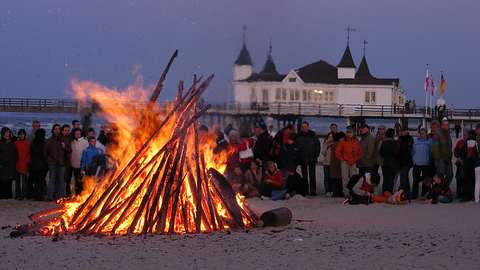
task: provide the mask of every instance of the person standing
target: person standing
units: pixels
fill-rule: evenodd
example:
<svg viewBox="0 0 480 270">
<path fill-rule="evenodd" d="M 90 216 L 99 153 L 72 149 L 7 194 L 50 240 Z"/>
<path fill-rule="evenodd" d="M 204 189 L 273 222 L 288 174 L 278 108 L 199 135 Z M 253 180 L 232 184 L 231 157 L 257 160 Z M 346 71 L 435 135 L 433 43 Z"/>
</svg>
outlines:
<svg viewBox="0 0 480 270">
<path fill-rule="evenodd" d="M 17 134 L 17 140 L 15 143 L 17 149 L 18 155 L 18 159 L 16 164 L 16 168 L 17 176 L 15 184 L 15 194 L 17 199 L 26 199 L 31 198 L 31 193 L 32 191 L 27 188 L 29 187 L 28 180 L 28 165 L 30 161 L 30 144 L 26 137 L 26 132 L 24 129 L 20 129 Z"/>
<path fill-rule="evenodd" d="M 460 135 L 460 133 L 462 129 L 462 127 L 458 124 L 456 124 L 454 128 L 455 132 L 456 139 L 458 139 Z"/>
<path fill-rule="evenodd" d="M 454 148 L 454 155 L 456 159 L 455 161 L 456 169 L 455 177 L 456 181 L 456 198 L 459 199 L 463 198 L 464 186 L 464 178 L 465 180 L 463 162 L 461 158 L 461 154 L 463 149 L 464 148 L 466 143 L 469 138 L 469 131 L 465 129 L 464 129 L 463 133 L 463 137 L 459 140 L 457 142 Z"/>
<path fill-rule="evenodd" d="M 399 152 L 399 156 L 398 161 L 400 169 L 400 186 L 399 188 L 404 190 L 404 192 L 410 196 L 410 190 L 409 171 L 413 164 L 412 159 L 412 149 L 414 141 L 412 136 L 409 133 L 408 128 L 402 128 L 401 135 L 398 140 Z"/>
<path fill-rule="evenodd" d="M 48 169 L 48 164 L 46 160 L 44 155 L 45 149 L 45 130 L 41 128 L 36 131 L 35 137 L 30 145 L 30 152 L 29 175 L 29 188 L 32 192 L 32 195 L 35 200 L 43 200 L 44 198 L 46 182 L 45 180 Z"/>
<path fill-rule="evenodd" d="M 382 158 L 383 162 L 382 169 L 383 178 L 382 193 L 387 191 L 393 194 L 394 185 L 394 181 L 397 169 L 397 165 L 398 145 L 394 139 L 395 133 L 394 129 L 389 128 L 385 134 L 385 138 L 382 143 L 380 150 L 380 154 Z"/>
<path fill-rule="evenodd" d="M 375 172 L 378 172 L 380 167 L 383 165 L 383 159 L 380 154 L 380 150 L 382 143 L 385 138 L 386 127 L 383 125 L 379 125 L 378 128 L 375 140 L 375 146 L 376 150 L 377 162 L 374 169 Z"/>
<path fill-rule="evenodd" d="M 35 137 L 35 134 L 38 129 L 40 129 L 41 126 L 39 121 L 38 120 L 34 120 L 33 122 L 32 120 L 32 127 L 31 132 L 28 137 L 27 136 L 28 141 L 32 142 Z"/>
<path fill-rule="evenodd" d="M 89 128 L 87 132 L 87 136 L 85 137 L 88 141 L 88 138 L 93 137 L 97 138 L 96 137 L 96 133 L 94 129 L 93 128 Z M 105 145 L 104 145 L 100 142 L 97 140 L 96 141 L 96 147 L 101 149 L 105 152 L 106 150 Z"/>
<path fill-rule="evenodd" d="M 80 167 L 82 175 L 91 176 L 95 176 L 99 167 L 101 167 L 101 160 L 104 154 L 104 151 L 96 146 L 96 137 L 88 137 L 88 147 L 84 150 L 82 154 Z"/>
<path fill-rule="evenodd" d="M 66 139 L 62 135 L 61 128 L 59 124 L 54 124 L 52 128 L 52 136 L 47 140 L 45 144 L 44 155 L 47 161 L 49 168 L 50 178 L 47 184 L 47 200 L 51 201 L 57 198 L 63 197 L 66 195 L 65 182 L 65 169 L 67 153 L 67 143 Z"/>
<path fill-rule="evenodd" d="M 375 144 L 375 137 L 370 133 L 370 128 L 367 124 L 363 124 L 360 130 L 361 134 L 360 146 L 362 151 L 362 155 L 360 159 L 359 159 L 357 163 L 357 167 L 359 168 L 359 172 L 360 176 L 364 176 L 366 172 L 372 173 L 376 165 L 377 159 Z"/>
<path fill-rule="evenodd" d="M 349 195 L 349 192 L 347 188 L 347 185 L 351 176 L 357 174 L 357 169 L 355 165 L 362 156 L 362 152 L 359 141 L 356 138 L 353 133 L 353 128 L 348 127 L 346 133 L 345 138 L 339 142 L 337 146 L 336 145 L 335 155 L 341 162 L 342 186 L 345 197 Z"/>
<path fill-rule="evenodd" d="M 273 139 L 273 143 L 271 149 L 271 156 L 278 166 L 279 169 L 296 170 L 298 162 L 297 163 L 298 148 L 295 142 L 295 134 L 292 125 L 288 125 L 277 133 Z"/>
<path fill-rule="evenodd" d="M 81 173 L 81 160 L 83 152 L 89 145 L 86 139 L 82 137 L 82 133 L 81 129 L 77 128 L 73 129 L 72 133 L 74 137 L 73 141 L 71 143 L 71 149 L 72 151 L 70 157 L 70 164 L 72 172 L 75 182 L 75 194 L 78 195 L 83 189 L 83 183 Z M 67 186 L 68 188 L 68 183 Z"/>
<path fill-rule="evenodd" d="M 341 132 L 337 132 L 339 133 L 335 133 L 333 144 L 331 147 L 330 154 L 331 158 L 330 159 L 329 174 L 329 178 L 331 189 L 332 197 L 344 197 L 342 183 L 341 160 L 337 158 L 335 154 L 336 152 L 336 148 L 341 141 L 345 139 L 345 133 Z"/>
<path fill-rule="evenodd" d="M 452 158 L 452 141 L 450 135 L 449 124 L 448 119 L 444 118 L 441 123 L 441 127 L 436 134 L 433 135 L 432 144 L 432 155 L 436 169 L 436 173 L 440 174 L 445 176 L 445 185 L 450 186 L 453 177 Z"/>
<path fill-rule="evenodd" d="M 73 173 L 72 169 L 70 165 L 71 146 L 72 138 L 71 139 L 70 125 L 66 124 L 65 123 L 62 127 L 62 136 L 64 139 L 66 147 L 65 156 L 65 176 L 66 192 L 66 196 L 70 196 L 72 192 L 71 191 L 71 186 L 70 186 Z"/>
<path fill-rule="evenodd" d="M 272 138 L 269 134 L 265 125 L 261 123 L 261 125 L 256 126 L 254 131 L 257 139 L 254 145 L 253 149 L 254 159 L 259 159 L 262 163 L 262 164 L 266 165 L 266 163 L 270 158 L 270 151 L 272 144 Z"/>
<path fill-rule="evenodd" d="M 316 196 L 316 166 L 318 157 L 320 153 L 320 142 L 317 137 L 315 132 L 310 129 L 308 122 L 304 121 L 301 126 L 300 132 L 298 134 L 296 138 L 296 144 L 298 148 L 299 160 L 301 167 L 302 175 L 305 185 L 305 194 L 309 194 L 311 196 Z"/>
<path fill-rule="evenodd" d="M 475 182 L 475 168 L 480 165 L 479 150 L 477 139 L 476 131 L 470 131 L 468 138 L 465 143 L 460 153 L 460 156 L 462 160 L 463 172 L 463 184 L 462 201 L 465 202 L 473 200 L 474 196 Z"/>
<path fill-rule="evenodd" d="M 332 149 L 335 143 L 335 137 L 337 133 L 337 126 L 334 122 L 330 126 L 330 131 L 327 135 L 323 142 L 321 149 L 322 161 L 323 170 L 324 174 L 323 180 L 324 178 L 324 187 L 326 195 L 329 196 L 333 195 L 331 180 L 331 169 L 332 153 Z"/>
<path fill-rule="evenodd" d="M 8 199 L 12 198 L 12 183 L 16 176 L 16 165 L 18 158 L 18 154 L 17 149 L 13 141 L 13 134 L 9 128 L 3 127 L 0 132 L 0 195 L 0 199 Z"/>
<path fill-rule="evenodd" d="M 431 160 L 430 162 L 431 150 L 431 141 L 427 137 L 427 132 L 425 128 L 421 128 L 419 131 L 419 137 L 415 141 L 413 145 L 412 151 L 413 171 L 413 186 L 411 199 L 415 199 L 418 198 L 419 190 L 419 186 L 420 182 L 423 182 L 422 193 L 422 197 L 427 193 L 426 186 L 426 181 L 427 177 L 430 177 L 430 168 Z"/>
</svg>

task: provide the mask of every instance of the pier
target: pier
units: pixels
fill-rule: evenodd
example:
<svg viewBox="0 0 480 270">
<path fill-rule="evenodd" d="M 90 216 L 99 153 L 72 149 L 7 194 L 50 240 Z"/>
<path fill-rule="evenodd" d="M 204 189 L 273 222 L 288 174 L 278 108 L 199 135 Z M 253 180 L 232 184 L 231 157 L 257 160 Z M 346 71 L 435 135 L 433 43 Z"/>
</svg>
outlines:
<svg viewBox="0 0 480 270">
<path fill-rule="evenodd" d="M 257 104 L 241 104 L 240 103 L 209 103 L 212 107 L 206 114 L 210 122 L 225 123 L 226 119 L 235 119 L 235 121 L 251 121 L 257 118 L 270 116 L 280 122 L 294 123 L 303 118 L 311 117 L 347 118 L 355 122 L 361 119 L 397 119 L 400 121 L 417 120 L 426 119 L 428 122 L 437 117 L 436 113 L 429 108 L 425 109 L 425 107 L 407 108 L 403 106 L 367 105 L 345 104 L 320 104 L 298 103 L 279 103 Z M 84 111 L 95 111 L 95 106 L 89 105 L 83 108 L 78 100 L 72 99 L 44 99 L 22 98 L 0 98 L 0 112 L 23 112 L 46 113 L 81 113 Z M 461 122 L 480 122 L 480 109 L 456 108 L 447 110 L 443 115 L 452 121 Z"/>
</svg>

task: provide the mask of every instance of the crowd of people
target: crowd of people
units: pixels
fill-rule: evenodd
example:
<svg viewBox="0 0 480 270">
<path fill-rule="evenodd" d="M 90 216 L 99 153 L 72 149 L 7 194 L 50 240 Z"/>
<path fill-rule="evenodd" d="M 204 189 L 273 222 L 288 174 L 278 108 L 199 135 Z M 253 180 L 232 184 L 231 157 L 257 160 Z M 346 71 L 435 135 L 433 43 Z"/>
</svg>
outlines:
<svg viewBox="0 0 480 270">
<path fill-rule="evenodd" d="M 274 135 L 263 125 L 256 126 L 253 134 L 248 133 L 248 129 L 241 132 L 231 128 L 219 133 L 219 141 L 224 141 L 231 153 L 227 169 L 227 178 L 231 180 L 234 187 L 245 196 L 268 196 L 274 199 L 288 198 L 296 194 L 313 196 L 317 195 L 317 184 L 316 168 L 317 164 L 322 164 L 325 196 L 344 197 L 349 203 L 368 202 L 408 201 L 421 198 L 433 203 L 448 203 L 454 201 L 454 195 L 461 201 L 472 201 L 480 192 L 480 184 L 475 183 L 475 173 L 479 163 L 480 124 L 473 130 L 465 130 L 463 137 L 453 146 L 449 121 L 445 118 L 441 121 L 432 121 L 429 132 L 424 126 L 417 130 L 415 139 L 408 128 L 378 126 L 376 134 L 372 134 L 373 128 L 365 124 L 359 127 L 359 137 L 353 127 L 347 127 L 345 131 L 340 131 L 335 123 L 330 124 L 330 131 L 322 141 L 310 127 L 308 122 L 303 122 L 297 133 L 293 126 L 287 126 Z M 451 185 L 455 176 L 456 182 L 456 193 L 452 192 Z M 453 176 L 453 165 L 458 169 Z M 226 141 L 223 134 L 228 134 Z M 480 167 L 477 172 L 480 177 Z"/>
<path fill-rule="evenodd" d="M 0 199 L 7 199 L 12 198 L 23 199 L 46 200 L 50 201 L 73 194 L 79 194 L 83 189 L 83 176 L 100 176 L 108 169 L 106 161 L 108 157 L 106 147 L 114 144 L 115 129 L 104 126 L 98 136 L 93 128 L 86 127 L 82 129 L 80 121 L 74 120 L 71 125 L 67 124 L 62 125 L 54 124 L 51 129 L 51 135 L 47 137 L 47 131 L 42 128 L 39 121 L 33 121 L 31 131 L 28 135 L 25 129 L 19 129 L 16 135 L 7 127 L 1 128 L 0 151 Z M 72 178 L 74 182 L 72 187 Z"/>
<path fill-rule="evenodd" d="M 225 174 L 235 191 L 247 197 L 267 196 L 273 199 L 287 199 L 297 194 L 304 196 L 314 196 L 318 195 L 316 168 L 320 163 L 323 168 L 323 183 L 326 196 L 345 198 L 348 203 L 398 202 L 423 198 L 433 203 L 439 202 L 444 203 L 452 202 L 454 198 L 450 187 L 454 176 L 456 180 L 456 197 L 464 202 L 479 198 L 480 183 L 475 183 L 475 179 L 480 180 L 480 124 L 473 130 L 465 130 L 462 138 L 453 146 L 448 119 L 432 121 L 429 132 L 426 128 L 420 127 L 415 138 L 411 136 L 408 128 L 387 128 L 381 125 L 376 128 L 376 135 L 372 134 L 373 128 L 364 123 L 358 130 L 348 126 L 345 131 L 340 131 L 335 123 L 331 123 L 329 133 L 322 139 L 311 129 L 308 122 L 303 122 L 297 131 L 291 124 L 275 133 L 272 127 L 267 128 L 264 124 L 255 125 L 253 132 L 249 127 L 236 129 L 229 125 L 222 131 L 216 129 L 210 133 L 216 136 L 216 151 L 226 151 L 228 155 L 227 168 Z M 79 121 L 74 120 L 71 125 L 53 125 L 50 136 L 46 139 L 46 132 L 37 120 L 32 123 L 32 130 L 29 134 L 22 128 L 15 136 L 7 127 L 1 128 L 0 155 L 0 198 L 51 200 L 82 192 L 83 176 L 99 176 L 107 170 L 108 147 L 115 145 L 115 129 L 104 126 L 98 136 L 92 128 L 81 128 Z M 209 128 L 203 125 L 199 127 L 200 135 L 209 133 Z M 458 169 L 453 176 L 453 165 Z M 15 188 L 12 194 L 12 184 Z M 47 171 L 49 176 L 46 182 Z"/>
</svg>

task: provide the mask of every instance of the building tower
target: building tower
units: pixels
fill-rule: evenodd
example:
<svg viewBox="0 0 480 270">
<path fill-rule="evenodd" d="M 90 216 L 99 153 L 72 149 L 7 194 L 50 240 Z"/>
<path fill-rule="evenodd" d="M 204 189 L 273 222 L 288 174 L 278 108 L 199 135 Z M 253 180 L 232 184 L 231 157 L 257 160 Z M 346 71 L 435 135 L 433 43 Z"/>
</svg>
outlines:
<svg viewBox="0 0 480 270">
<path fill-rule="evenodd" d="M 242 47 L 238 56 L 234 64 L 233 73 L 233 77 L 234 81 L 237 81 L 246 79 L 251 76 L 253 71 L 253 67 L 251 57 L 249 52 L 246 46 L 246 26 L 244 26 L 243 29 L 243 42 Z"/>
<path fill-rule="evenodd" d="M 350 33 L 351 32 L 355 31 L 355 29 L 348 26 L 345 30 L 347 31 L 347 46 L 344 52 L 340 62 L 337 66 L 337 78 L 340 79 L 354 79 L 355 77 L 356 67 L 349 47 Z"/>
</svg>

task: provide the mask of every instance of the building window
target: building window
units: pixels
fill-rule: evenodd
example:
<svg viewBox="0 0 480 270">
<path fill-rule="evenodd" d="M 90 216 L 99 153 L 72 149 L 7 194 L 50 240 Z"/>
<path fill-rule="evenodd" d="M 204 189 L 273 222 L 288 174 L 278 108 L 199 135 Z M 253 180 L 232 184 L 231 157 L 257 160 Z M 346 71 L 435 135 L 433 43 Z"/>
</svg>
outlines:
<svg viewBox="0 0 480 270">
<path fill-rule="evenodd" d="M 291 77 L 290 79 L 289 77 L 289 82 L 296 82 L 296 78 L 295 77 Z"/>
<path fill-rule="evenodd" d="M 285 101 L 286 101 L 287 97 L 287 89 L 282 89 L 282 100 Z"/>
<path fill-rule="evenodd" d="M 368 104 L 375 104 L 376 102 L 376 93 L 373 91 L 366 91 L 365 94 L 365 103 Z"/>
<path fill-rule="evenodd" d="M 293 101 L 295 100 L 295 91 L 293 90 L 288 91 L 290 92 L 290 100 Z"/>
<path fill-rule="evenodd" d="M 275 99 L 277 100 L 281 100 L 281 90 L 280 88 L 276 88 L 275 93 Z"/>
<path fill-rule="evenodd" d="M 307 101 L 307 90 L 303 90 L 302 93 L 302 97 L 303 101 Z"/>
<path fill-rule="evenodd" d="M 307 92 L 307 99 L 310 103 L 312 100 L 312 92 L 307 90 L 303 90 Z"/>
<path fill-rule="evenodd" d="M 256 89 L 255 88 L 251 88 L 250 98 L 250 102 L 252 103 L 256 103 L 257 101 Z"/>
<path fill-rule="evenodd" d="M 295 100 L 299 100 L 300 98 L 300 91 L 299 90 L 295 90 Z"/>
<path fill-rule="evenodd" d="M 269 93 L 268 89 L 262 89 L 262 101 L 264 104 L 269 102 Z"/>
</svg>

